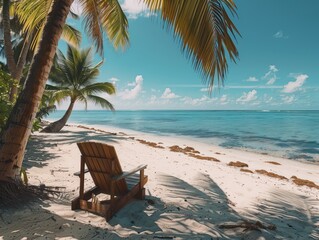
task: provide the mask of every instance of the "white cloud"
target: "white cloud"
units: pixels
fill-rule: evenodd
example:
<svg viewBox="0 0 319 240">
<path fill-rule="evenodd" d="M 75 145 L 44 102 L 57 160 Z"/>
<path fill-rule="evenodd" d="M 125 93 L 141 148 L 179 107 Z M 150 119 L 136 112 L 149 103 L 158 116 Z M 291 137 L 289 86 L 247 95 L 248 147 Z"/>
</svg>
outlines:
<svg viewBox="0 0 319 240">
<path fill-rule="evenodd" d="M 274 38 L 279 39 L 286 39 L 289 37 L 285 35 L 282 30 L 280 30 L 276 32 L 273 36 Z"/>
<path fill-rule="evenodd" d="M 121 5 L 122 8 L 124 12 L 128 14 L 128 18 L 135 19 L 136 19 L 141 16 L 144 17 L 148 17 L 152 15 L 152 14 L 148 9 L 147 5 L 142 1 L 138 0 L 125 0 Z"/>
<path fill-rule="evenodd" d="M 274 65 L 270 65 L 269 68 L 268 72 L 261 78 L 266 79 L 268 80 L 267 85 L 271 85 L 274 84 L 277 79 L 276 72 L 278 72 L 279 71 L 277 67 Z"/>
<path fill-rule="evenodd" d="M 83 8 L 81 2 L 79 0 L 75 0 L 72 4 L 71 7 L 71 11 L 78 15 L 81 15 L 83 11 Z"/>
<path fill-rule="evenodd" d="M 287 104 L 290 104 L 295 101 L 295 97 L 293 96 L 286 96 L 282 97 L 283 102 Z"/>
<path fill-rule="evenodd" d="M 279 71 L 275 65 L 270 65 L 269 67 L 269 71 L 274 72 L 278 72 Z"/>
<path fill-rule="evenodd" d="M 209 88 L 201 88 L 200 91 L 203 92 L 208 92 L 209 90 Z"/>
<path fill-rule="evenodd" d="M 283 32 L 281 31 L 276 32 L 273 36 L 275 38 L 282 38 L 283 36 Z"/>
<path fill-rule="evenodd" d="M 132 82 L 127 84 L 128 87 L 131 87 L 134 86 L 132 87 L 136 86 L 136 82 Z"/>
<path fill-rule="evenodd" d="M 247 93 L 245 91 L 242 96 L 237 99 L 236 102 L 241 103 L 245 103 L 250 102 L 257 99 L 257 92 L 255 89 Z"/>
<path fill-rule="evenodd" d="M 273 85 L 275 83 L 276 79 L 277 78 L 273 77 L 269 79 L 267 83 L 267 85 Z"/>
<path fill-rule="evenodd" d="M 273 86 L 261 85 L 257 86 L 259 85 L 242 86 L 237 86 L 233 85 L 235 86 L 226 86 L 223 88 L 228 89 L 251 89 L 255 88 L 260 89 L 279 89 L 284 87 L 282 86 Z"/>
<path fill-rule="evenodd" d="M 133 88 L 131 89 L 126 89 L 118 95 L 121 97 L 121 98 L 126 100 L 129 99 L 135 99 L 142 91 L 143 78 L 142 75 L 137 75 L 135 79 L 135 81 L 133 85 L 132 83 Z"/>
<path fill-rule="evenodd" d="M 255 77 L 250 76 L 246 81 L 249 82 L 256 82 L 259 80 Z"/>
<path fill-rule="evenodd" d="M 198 106 L 214 102 L 218 100 L 217 98 L 209 98 L 208 96 L 204 95 L 203 96 L 199 98 L 184 97 L 180 100 L 185 104 L 186 104 L 186 106 L 192 105 L 193 106 Z"/>
<path fill-rule="evenodd" d="M 112 82 L 116 82 L 121 81 L 119 79 L 115 77 L 111 77 L 109 80 Z"/>
<path fill-rule="evenodd" d="M 272 96 L 268 96 L 267 94 L 264 94 L 263 99 L 264 97 L 264 102 L 267 103 L 267 104 L 272 102 L 273 98 Z"/>
<path fill-rule="evenodd" d="M 299 74 L 301 75 L 296 76 L 296 81 L 292 81 L 287 83 L 289 84 L 284 85 L 284 90 L 283 88 L 282 92 L 287 93 L 292 93 L 297 91 L 300 90 L 303 85 L 308 77 L 308 75 L 304 74 Z"/>
<path fill-rule="evenodd" d="M 222 105 L 226 105 L 228 102 L 228 96 L 224 94 L 224 96 L 223 94 L 219 100 Z"/>
<path fill-rule="evenodd" d="M 170 88 L 166 88 L 163 93 L 161 97 L 163 99 L 171 99 L 178 98 L 181 97 L 172 92 Z"/>
<path fill-rule="evenodd" d="M 120 81 L 119 79 L 115 77 L 112 77 L 108 80 L 114 85 L 116 85 L 117 82 Z"/>
<path fill-rule="evenodd" d="M 150 98 L 149 103 L 152 104 L 156 103 L 157 97 L 154 95 L 153 94 Z"/>
<path fill-rule="evenodd" d="M 270 65 L 269 67 L 269 71 L 262 77 L 265 78 L 266 78 L 270 76 L 270 75 L 275 73 L 279 71 L 275 65 Z"/>
</svg>

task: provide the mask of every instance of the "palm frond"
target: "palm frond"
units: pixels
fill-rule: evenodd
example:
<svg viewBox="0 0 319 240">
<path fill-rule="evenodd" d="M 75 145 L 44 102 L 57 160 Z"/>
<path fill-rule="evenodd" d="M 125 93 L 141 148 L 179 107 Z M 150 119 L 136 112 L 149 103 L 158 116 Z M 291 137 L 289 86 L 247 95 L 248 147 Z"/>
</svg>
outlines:
<svg viewBox="0 0 319 240">
<path fill-rule="evenodd" d="M 43 29 L 46 22 L 46 18 L 50 10 L 54 0 L 22 0 L 17 3 L 16 13 L 18 17 L 19 21 L 23 25 L 22 32 L 29 32 L 34 31 L 34 36 L 32 40 L 31 46 L 32 50 L 36 49 L 42 37 Z M 63 40 L 74 45 L 78 46 L 81 40 L 81 36 L 80 32 L 75 29 L 71 26 L 66 24 L 64 28 L 61 36 Z M 76 17 L 73 13 L 71 17 Z"/>
<path fill-rule="evenodd" d="M 63 31 L 61 37 L 62 38 L 66 41 L 73 46 L 78 47 L 80 44 L 82 36 L 81 37 L 81 32 L 74 28 L 70 25 L 69 24 L 65 24 L 63 28 Z"/>
<path fill-rule="evenodd" d="M 85 29 L 91 37 L 94 42 L 98 52 L 103 55 L 103 33 L 102 26 L 100 20 L 100 10 L 98 5 L 98 1 L 92 0 L 83 0 L 81 1 L 83 8 L 83 12 L 82 14 L 84 18 L 84 25 Z"/>
<path fill-rule="evenodd" d="M 209 84 L 210 89 L 213 86 L 215 77 L 217 76 L 219 83 L 222 83 L 228 68 L 228 62 L 226 54 L 228 53 L 229 58 L 234 62 L 238 57 L 238 52 L 234 42 L 239 32 L 228 15 L 228 13 L 235 15 L 236 11 L 236 6 L 233 0 L 178 0 L 174 1 L 168 0 L 143 0 L 152 11 L 159 12 L 164 22 L 164 26 L 169 30 L 173 32 L 173 35 L 180 45 L 187 58 L 193 62 L 194 68 L 200 72 Z"/>
<path fill-rule="evenodd" d="M 88 95 L 87 98 L 91 101 L 95 103 L 96 105 L 100 105 L 102 108 L 109 109 L 113 111 L 115 111 L 115 110 L 112 104 L 107 100 L 101 97 L 94 95 Z"/>
<path fill-rule="evenodd" d="M 122 9 L 120 5 L 118 0 L 110 0 L 108 1 L 99 1 L 99 5 L 103 14 L 101 16 L 101 21 L 102 25 L 106 32 L 109 39 L 112 43 L 115 48 L 121 47 L 123 49 L 127 46 L 129 42 L 128 25 L 128 21 L 125 14 Z"/>
<path fill-rule="evenodd" d="M 115 88 L 113 84 L 108 82 L 98 82 L 100 83 L 95 83 L 84 87 L 84 88 L 81 89 L 81 92 L 86 94 L 87 95 L 102 93 L 106 93 L 110 95 L 114 94 L 116 92 Z"/>
<path fill-rule="evenodd" d="M 128 36 L 128 22 L 126 17 L 120 5 L 117 0 L 81 0 L 83 8 L 83 13 L 85 28 L 88 33 L 92 38 L 95 44 L 97 51 L 103 56 L 103 30 L 105 30 L 109 39 L 112 43 L 115 48 L 121 47 L 123 48 L 127 45 L 129 41 Z"/>
<path fill-rule="evenodd" d="M 59 104 L 64 100 L 68 98 L 68 97 L 72 97 L 73 92 L 69 89 L 61 89 L 57 90 L 56 89 L 53 93 L 52 91 L 52 97 L 54 100 L 55 101 Z"/>
<path fill-rule="evenodd" d="M 62 52 L 58 52 L 58 53 L 50 74 L 49 79 L 54 85 L 48 84 L 46 88 L 48 92 L 53 90 L 55 99 L 59 102 L 69 96 L 72 100 L 84 102 L 87 108 L 87 100 L 92 96 L 94 101 L 98 101 L 102 103 L 103 106 L 111 107 L 111 105 L 107 105 L 103 101 L 101 97 L 97 98 L 94 98 L 95 94 L 104 93 L 111 94 L 115 94 L 115 88 L 113 84 L 108 82 L 102 82 L 94 83 L 94 81 L 97 77 L 99 73 L 99 68 L 102 64 L 102 61 L 94 65 L 91 56 L 91 49 L 80 50 L 69 45 L 65 56 Z"/>
</svg>

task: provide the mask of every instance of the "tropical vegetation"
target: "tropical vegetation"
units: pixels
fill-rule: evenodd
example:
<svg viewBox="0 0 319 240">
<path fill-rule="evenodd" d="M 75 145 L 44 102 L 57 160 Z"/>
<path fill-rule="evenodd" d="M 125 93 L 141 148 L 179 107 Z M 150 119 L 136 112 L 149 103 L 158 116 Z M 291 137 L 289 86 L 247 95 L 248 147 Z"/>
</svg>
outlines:
<svg viewBox="0 0 319 240">
<path fill-rule="evenodd" d="M 99 74 L 99 68 L 102 64 L 102 61 L 95 65 L 93 65 L 91 54 L 91 49 L 79 50 L 76 48 L 69 45 L 66 56 L 61 52 L 59 52 L 56 62 L 52 68 L 49 78 L 49 80 L 56 85 L 47 85 L 47 91 L 52 93 L 52 98 L 59 103 L 69 97 L 70 102 L 69 106 L 62 118 L 52 123 L 41 131 L 46 132 L 59 132 L 65 125 L 70 116 L 76 101 L 82 101 L 87 109 L 87 102 L 91 101 L 103 108 L 114 110 L 113 105 L 106 99 L 96 94 L 115 94 L 115 89 L 114 85 L 108 82 L 100 82 L 94 83 L 94 82 Z"/>
<path fill-rule="evenodd" d="M 28 138 L 31 132 L 31 126 L 39 107 L 53 62 L 59 40 L 62 34 L 73 0 L 36 0 L 32 1 L 24 0 L 18 2 L 23 10 L 19 11 L 19 18 L 25 30 L 37 26 L 36 20 L 40 17 L 35 13 L 37 9 L 46 17 L 40 34 L 41 40 L 34 55 L 24 87 L 18 97 L 0 137 L 0 177 L 2 192 L 12 182 L 16 183 L 20 181 L 20 171 Z M 235 13 L 236 7 L 233 0 L 178 0 L 174 1 L 168 0 L 144 0 L 148 7 L 162 19 L 166 28 L 171 32 L 180 45 L 182 51 L 193 63 L 195 69 L 199 71 L 212 88 L 215 78 L 220 82 L 224 79 L 228 66 L 228 59 L 235 61 L 238 54 L 233 38 L 239 33 L 228 15 Z M 124 48 L 128 43 L 128 22 L 122 10 L 118 0 L 79 0 L 83 8 L 83 19 L 86 30 L 92 38 L 98 52 L 103 54 L 103 33 L 105 32 L 114 46 Z M 40 7 L 45 3 L 51 4 L 49 8 Z M 51 9 L 47 15 L 46 9 Z"/>
</svg>

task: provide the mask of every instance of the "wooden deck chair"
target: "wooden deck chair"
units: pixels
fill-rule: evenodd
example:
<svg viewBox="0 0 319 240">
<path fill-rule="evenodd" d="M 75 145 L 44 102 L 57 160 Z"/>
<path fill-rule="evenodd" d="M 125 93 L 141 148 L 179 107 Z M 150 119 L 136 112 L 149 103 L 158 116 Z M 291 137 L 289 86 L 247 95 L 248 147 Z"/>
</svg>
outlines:
<svg viewBox="0 0 319 240">
<path fill-rule="evenodd" d="M 148 182 L 148 177 L 144 175 L 144 170 L 148 165 L 142 165 L 128 172 L 123 173 L 121 166 L 114 147 L 103 143 L 93 142 L 82 142 L 77 144 L 82 154 L 80 172 L 74 174 L 80 177 L 80 185 L 79 196 L 72 201 L 72 210 L 80 209 L 95 213 L 104 217 L 109 221 L 113 215 L 133 198 L 144 199 L 145 197 L 145 190 L 144 185 Z M 90 173 L 94 182 L 95 186 L 88 191 L 84 192 L 84 174 L 88 172 Z M 101 193 L 109 195 L 109 199 L 100 202 L 96 196 Z M 139 176 L 135 173 L 139 171 L 140 172 Z M 86 164 L 87 169 L 84 168 Z"/>
</svg>

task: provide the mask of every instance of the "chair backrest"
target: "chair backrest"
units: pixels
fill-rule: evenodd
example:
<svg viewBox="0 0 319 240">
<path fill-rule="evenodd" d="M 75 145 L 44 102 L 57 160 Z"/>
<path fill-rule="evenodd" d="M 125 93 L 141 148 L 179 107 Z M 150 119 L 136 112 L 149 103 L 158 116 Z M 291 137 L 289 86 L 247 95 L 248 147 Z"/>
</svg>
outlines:
<svg viewBox="0 0 319 240">
<path fill-rule="evenodd" d="M 82 158 L 84 161 L 89 171 L 96 186 L 100 188 L 102 192 L 110 193 L 111 187 L 111 176 L 121 175 L 123 172 L 118 158 L 114 147 L 104 143 L 94 142 L 81 142 L 77 144 L 82 154 Z M 127 185 L 125 179 L 121 179 L 115 183 L 114 194 L 119 195 L 125 194 L 128 190 Z"/>
</svg>

